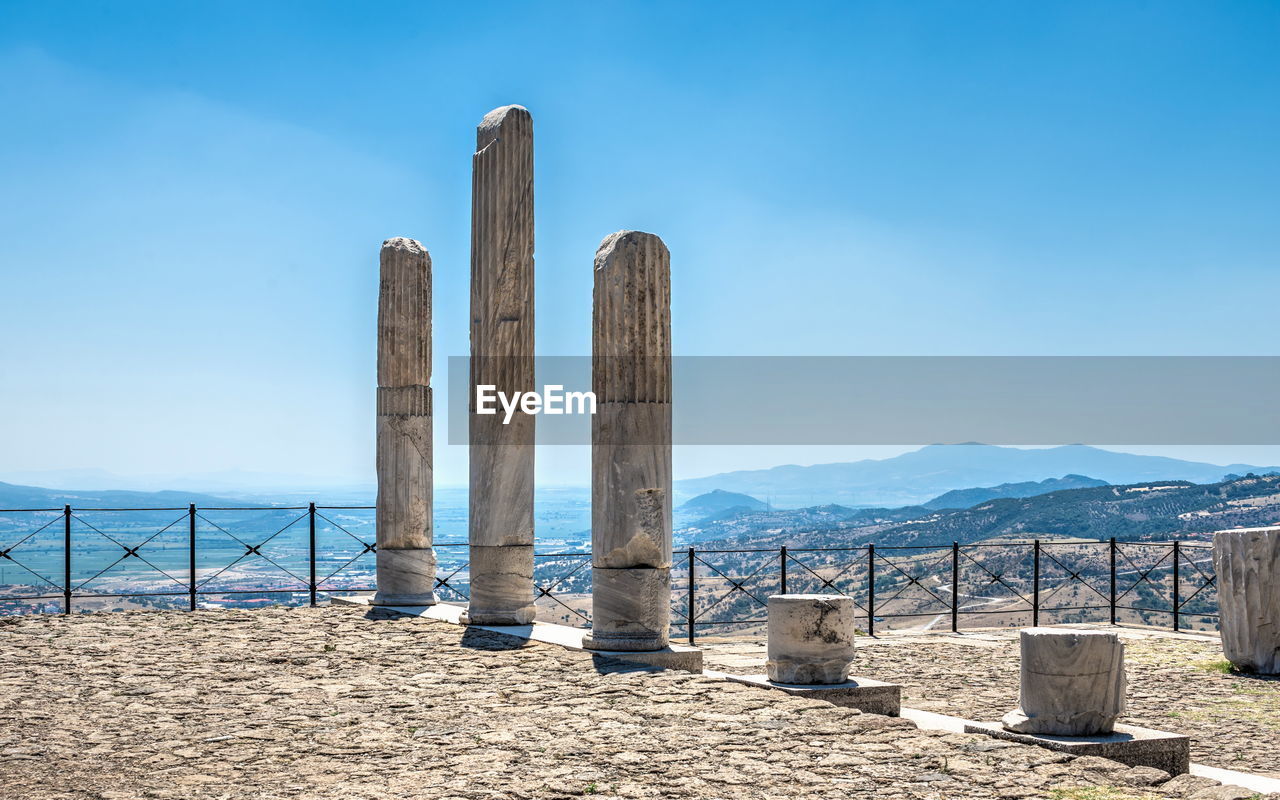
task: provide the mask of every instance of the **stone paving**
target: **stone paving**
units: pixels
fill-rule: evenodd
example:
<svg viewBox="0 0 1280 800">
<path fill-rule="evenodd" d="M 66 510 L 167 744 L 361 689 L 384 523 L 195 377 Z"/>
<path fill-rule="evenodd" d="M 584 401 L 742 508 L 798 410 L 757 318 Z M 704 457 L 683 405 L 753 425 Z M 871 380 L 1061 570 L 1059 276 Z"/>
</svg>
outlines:
<svg viewBox="0 0 1280 800">
<path fill-rule="evenodd" d="M 1103 627 L 1118 632 L 1126 644 L 1128 711 L 1121 722 L 1193 736 L 1191 761 L 1212 766 L 1280 777 L 1280 679 L 1224 673 L 1223 654 L 1217 638 L 1144 629 Z M 1017 630 L 1001 630 L 968 632 L 890 635 L 874 639 L 860 636 L 853 674 L 902 684 L 904 706 L 985 721 L 995 721 L 1017 704 L 1019 684 Z M 746 670 L 763 671 L 764 641 L 757 637 L 706 639 L 700 642 L 707 668 L 735 672 Z"/>
<path fill-rule="evenodd" d="M 1152 787 L 1167 775 L 1093 758 L 1075 758 L 977 736 L 920 731 L 904 720 L 864 714 L 766 690 L 675 672 L 616 672 L 617 664 L 576 652 L 427 620 L 335 607 L 286 610 L 125 613 L 0 619 L 0 798 L 131 800 L 135 798 L 562 798 L 588 796 L 640 798 L 1087 798 L 1174 797 L 1217 788 L 1202 779 L 1177 778 Z"/>
</svg>

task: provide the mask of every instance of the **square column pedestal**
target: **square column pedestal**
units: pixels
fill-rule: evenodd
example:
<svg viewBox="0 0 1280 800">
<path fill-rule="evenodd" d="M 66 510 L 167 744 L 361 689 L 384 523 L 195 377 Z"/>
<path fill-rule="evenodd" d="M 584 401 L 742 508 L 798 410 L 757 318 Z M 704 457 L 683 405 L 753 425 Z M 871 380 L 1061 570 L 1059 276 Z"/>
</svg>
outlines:
<svg viewBox="0 0 1280 800">
<path fill-rule="evenodd" d="M 866 713 L 899 717 L 901 706 L 901 686 L 865 678 L 852 677 L 842 683 L 817 685 L 809 684 L 787 684 L 770 681 L 766 675 L 737 676 L 725 675 L 730 681 L 782 691 L 790 695 L 820 700 L 839 706 L 854 708 Z"/>
<path fill-rule="evenodd" d="M 1174 776 L 1187 773 L 1190 767 L 1189 736 L 1120 724 L 1116 724 L 1112 733 L 1074 737 L 1018 733 L 1006 730 L 999 722 L 965 722 L 963 732 L 982 734 L 1003 740 L 1032 745 L 1077 756 L 1097 756 L 1132 766 L 1148 766 L 1165 771 Z"/>
</svg>

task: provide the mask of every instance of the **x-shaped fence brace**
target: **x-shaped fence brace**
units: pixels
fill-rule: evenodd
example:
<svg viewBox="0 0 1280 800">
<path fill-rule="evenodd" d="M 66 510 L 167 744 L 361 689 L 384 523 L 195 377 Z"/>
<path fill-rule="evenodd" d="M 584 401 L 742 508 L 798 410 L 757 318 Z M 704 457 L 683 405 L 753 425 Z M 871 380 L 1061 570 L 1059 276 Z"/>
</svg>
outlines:
<svg viewBox="0 0 1280 800">
<path fill-rule="evenodd" d="M 777 556 L 765 558 L 757 569 L 745 578 L 737 579 L 730 576 L 694 553 L 694 562 L 702 564 L 729 583 L 729 589 L 723 593 L 710 605 L 700 611 L 692 610 L 692 620 L 695 624 L 708 613 L 729 597 L 739 592 L 750 598 L 761 608 L 767 609 L 767 599 L 762 599 L 744 587 L 752 580 L 777 560 Z M 730 624 L 750 622 L 755 620 L 713 620 L 718 624 Z M 692 604 L 692 597 L 688 600 Z M 692 563 L 690 569 L 694 568 Z"/>
<path fill-rule="evenodd" d="M 70 515 L 71 519 L 79 523 L 120 547 L 123 552 L 116 560 L 96 573 L 91 577 L 74 586 L 73 593 L 81 589 L 127 559 L 136 558 L 184 590 L 190 590 L 190 584 L 171 575 L 140 554 L 141 549 L 156 538 L 171 529 L 176 525 L 189 519 L 188 512 L 158 530 L 132 548 L 93 525 L 74 513 Z"/>
<path fill-rule="evenodd" d="M 851 561 L 835 575 L 828 579 L 819 574 L 808 565 L 795 557 L 794 552 L 813 552 L 805 550 L 787 550 L 784 564 L 795 564 L 799 566 L 815 578 L 821 583 L 820 589 L 830 589 L 840 595 L 854 599 L 855 606 L 863 611 L 867 612 L 866 606 L 859 602 L 856 596 L 840 589 L 836 583 L 848 572 L 864 562 L 860 560 Z"/>
<path fill-rule="evenodd" d="M 295 574 L 289 569 L 261 551 L 261 548 L 302 520 L 309 516 L 309 511 L 304 511 L 269 536 L 256 544 L 250 544 L 223 527 L 197 512 L 196 518 L 227 536 L 245 548 L 245 552 L 228 564 L 202 580 L 198 581 L 196 586 L 197 592 L 216 578 L 251 556 L 258 556 L 298 582 L 303 589 L 308 588 L 310 584 L 308 579 Z"/>
<path fill-rule="evenodd" d="M 917 586 L 948 609 L 952 606 L 950 601 L 940 596 L 921 582 L 920 578 L 905 571 L 897 564 L 883 555 L 883 549 L 877 549 L 874 557 L 884 564 L 890 567 L 908 579 L 892 596 L 880 603 L 881 608 L 885 607 L 913 586 Z M 937 559 L 929 563 L 925 574 L 929 574 L 938 565 L 950 559 L 952 555 L 951 551 L 947 550 Z"/>
<path fill-rule="evenodd" d="M 1207 589 L 1216 585 L 1216 574 L 1212 575 L 1205 573 L 1194 559 L 1189 559 L 1184 563 L 1189 563 L 1202 578 L 1202 582 L 1199 588 L 1189 596 L 1180 600 L 1176 609 L 1178 613 L 1182 613 L 1182 609 L 1192 600 Z M 1218 615 L 1210 614 L 1204 614 L 1203 616 L 1215 617 Z M 1211 560 L 1207 562 L 1211 564 Z"/>
<path fill-rule="evenodd" d="M 983 584 L 984 588 L 996 585 L 1004 587 L 1030 607 L 1034 605 L 1033 600 L 1025 595 L 1010 583 L 1004 580 L 1004 572 L 994 572 L 975 559 L 962 548 L 958 549 L 959 557 L 977 567 L 991 577 Z M 954 602 L 960 603 L 957 597 Z"/>
<path fill-rule="evenodd" d="M 23 570 L 44 583 L 61 592 L 63 591 L 64 587 L 39 574 L 13 557 L 12 552 L 26 542 L 52 526 L 56 522 L 62 520 L 64 516 L 60 515 L 52 518 L 43 525 L 29 532 L 16 542 L 0 551 L 0 557 Z"/>
<path fill-rule="evenodd" d="M 1061 560 L 1055 556 L 1046 548 L 1052 546 L 1041 543 L 1040 554 L 1047 558 L 1067 573 L 1067 577 L 1061 580 L 1048 594 L 1042 595 L 1039 599 L 1040 607 L 1044 610 L 1053 611 L 1054 607 L 1046 608 L 1045 603 L 1065 587 L 1077 583 L 1091 590 L 1109 605 L 1110 601 L 1110 590 L 1104 593 L 1087 580 L 1083 575 L 1083 570 L 1075 570 L 1068 566 Z M 1062 610 L 1060 607 L 1055 610 Z"/>
<path fill-rule="evenodd" d="M 534 558 L 561 558 L 578 557 L 586 559 L 571 570 L 558 576 L 556 580 L 546 587 L 535 582 L 535 588 L 539 594 L 534 600 L 546 597 L 586 622 L 590 624 L 591 618 L 566 604 L 553 594 L 553 590 L 576 574 L 591 563 L 591 554 L 551 554 L 536 556 Z"/>
<path fill-rule="evenodd" d="M 367 553 L 376 553 L 376 542 L 371 543 L 365 541 L 342 525 L 329 518 L 317 510 L 315 516 L 341 531 L 362 546 L 362 550 L 324 577 L 317 580 L 315 585 L 319 586 L 333 578 Z"/>
<path fill-rule="evenodd" d="M 1144 582 L 1155 588 L 1160 588 L 1159 584 L 1150 580 L 1149 576 L 1167 560 L 1172 558 L 1173 551 L 1172 547 L 1152 565 L 1144 570 L 1135 563 L 1118 543 L 1116 551 L 1130 566 L 1138 576 L 1130 587 L 1116 597 L 1117 604 L 1131 593 L 1135 591 L 1140 584 Z"/>
</svg>

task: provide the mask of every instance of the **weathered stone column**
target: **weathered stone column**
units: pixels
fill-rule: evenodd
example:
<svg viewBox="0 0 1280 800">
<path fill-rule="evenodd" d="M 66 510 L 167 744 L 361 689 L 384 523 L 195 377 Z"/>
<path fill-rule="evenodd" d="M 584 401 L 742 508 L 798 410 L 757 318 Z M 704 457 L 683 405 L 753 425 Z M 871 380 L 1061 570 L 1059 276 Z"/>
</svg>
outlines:
<svg viewBox="0 0 1280 800">
<path fill-rule="evenodd" d="M 1004 729 L 1021 733 L 1063 736 L 1089 736 L 1113 732 L 1117 718 L 1125 712 L 1125 676 L 1123 660 L 1124 648 L 1116 633 L 1049 628 L 1030 628 L 1021 631 L 1020 706 L 1001 718 Z"/>
<path fill-rule="evenodd" d="M 433 532 L 431 342 L 431 259 L 426 249 L 412 239 L 394 238 L 384 241 L 380 255 L 380 283 L 378 319 L 376 468 L 378 479 L 376 515 L 376 605 L 434 605 L 436 562 L 433 551 Z"/>
<path fill-rule="evenodd" d="M 476 414 L 475 387 L 486 384 L 505 394 L 534 391 L 534 311 L 533 140 L 531 115 L 520 105 L 496 108 L 484 117 L 477 130 L 477 150 L 473 158 L 473 194 L 471 276 L 471 386 L 469 427 L 469 486 L 470 602 L 462 621 L 473 624 L 512 625 L 531 623 L 535 615 L 533 582 L 534 416 L 518 411 L 505 426 L 502 414 Z"/>
<path fill-rule="evenodd" d="M 839 595 L 798 594 L 794 595 L 773 595 L 768 598 L 768 629 L 766 670 L 769 680 L 779 683 L 808 685 L 839 684 L 847 681 L 855 655 L 856 605 L 853 598 Z"/>
<path fill-rule="evenodd" d="M 1280 674 L 1280 528 L 1256 528 L 1221 531 L 1214 535 L 1213 558 L 1217 579 L 1220 618 L 1219 623 L 1222 646 L 1226 658 L 1240 670 L 1265 674 Z"/>
<path fill-rule="evenodd" d="M 671 390 L 670 259 L 666 246 L 657 235 L 627 230 L 606 237 L 597 251 L 594 266 L 593 353 L 592 388 L 598 404 L 592 422 L 592 496 L 593 626 L 583 645 L 596 650 L 652 651 L 669 646 L 672 538 L 671 493 Z"/>
</svg>

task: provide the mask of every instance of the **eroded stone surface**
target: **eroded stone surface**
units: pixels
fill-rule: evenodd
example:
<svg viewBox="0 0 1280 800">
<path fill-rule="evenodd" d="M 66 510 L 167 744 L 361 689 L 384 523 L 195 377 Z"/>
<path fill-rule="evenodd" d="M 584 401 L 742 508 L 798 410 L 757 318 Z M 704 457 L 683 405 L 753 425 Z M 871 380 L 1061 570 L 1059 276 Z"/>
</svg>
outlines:
<svg viewBox="0 0 1280 800">
<path fill-rule="evenodd" d="M 857 609 L 854 598 L 838 595 L 797 595 L 775 595 L 768 598 L 768 656 L 766 672 L 770 680 L 788 684 L 838 684 L 847 680 L 855 655 L 855 616 Z"/>
<path fill-rule="evenodd" d="M 635 568 L 611 569 L 593 567 L 592 597 L 593 601 L 593 627 L 583 640 L 584 646 L 596 650 L 644 651 L 663 649 L 669 642 L 670 612 L 670 569 Z"/>
<path fill-rule="evenodd" d="M 519 392 L 534 392 L 534 239 L 533 128 L 531 116 L 521 105 L 496 108 L 485 116 L 478 127 L 473 165 L 471 281 L 471 391 L 469 397 L 469 542 L 472 548 L 471 573 L 473 586 L 478 577 L 484 582 L 481 548 L 512 547 L 510 558 L 529 556 L 528 568 L 505 569 L 504 575 L 491 581 L 503 589 L 483 599 L 485 616 L 521 617 L 533 601 L 532 565 L 534 482 L 534 416 L 517 411 L 506 425 L 502 414 L 476 414 L 474 386 L 488 385 L 512 398 Z"/>
<path fill-rule="evenodd" d="M 1219 604 L 1221 641 L 1226 658 L 1242 670 L 1264 674 L 1280 674 L 1280 528 L 1224 530 L 1215 534 L 1213 552 Z"/>
<path fill-rule="evenodd" d="M 376 602 L 388 605 L 418 605 L 434 603 L 435 569 L 432 520 L 431 296 L 431 260 L 426 248 L 412 239 L 394 238 L 384 241 L 380 255 L 380 280 L 378 313 L 376 467 L 378 477 L 376 574 L 378 590 Z"/>
<path fill-rule="evenodd" d="M 631 798 L 1050 798 L 1058 788 L 1117 785 L 1127 768 L 1101 759 L 1080 759 L 976 736 L 918 731 L 907 722 L 684 673 L 600 674 L 589 655 L 426 620 L 335 608 L 237 612 L 143 612 L 2 620 L 0 631 L 0 785 L 7 796 L 29 800 L 121 800 L 205 797 L 264 800 L 280 798 L 564 798 L 588 795 Z M 1158 786 L 1141 791 L 1167 797 Z"/>
<path fill-rule="evenodd" d="M 533 581 L 533 546 L 510 545 L 489 547 L 472 545 L 470 549 L 470 579 L 468 608 L 463 612 L 462 621 L 467 624 L 500 625 L 521 625 L 531 623 L 536 616 L 536 608 L 530 595 Z"/>
<path fill-rule="evenodd" d="M 1125 709 L 1124 647 L 1115 634 L 1110 632 L 1047 628 L 1022 629 L 1020 636 L 1020 684 L 1019 707 L 1001 718 L 1005 729 L 1021 733 L 1060 736 L 1087 736 L 1110 733 Z"/>
</svg>

